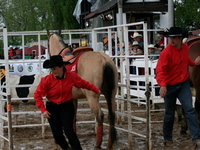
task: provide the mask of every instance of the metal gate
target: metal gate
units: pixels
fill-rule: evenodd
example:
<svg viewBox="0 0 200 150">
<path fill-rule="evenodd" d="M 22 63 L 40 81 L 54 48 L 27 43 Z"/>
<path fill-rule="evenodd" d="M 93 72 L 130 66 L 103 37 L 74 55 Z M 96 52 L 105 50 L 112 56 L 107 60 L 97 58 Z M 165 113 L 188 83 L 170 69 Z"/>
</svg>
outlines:
<svg viewBox="0 0 200 150">
<path fill-rule="evenodd" d="M 127 119 L 128 124 L 126 128 L 127 129 L 116 126 L 117 129 L 128 133 L 128 147 L 131 148 L 133 143 L 132 135 L 136 135 L 146 139 L 147 143 L 147 149 L 152 149 L 151 134 L 151 128 L 150 105 L 150 98 L 154 103 L 163 101 L 156 95 L 156 88 L 158 88 L 157 84 L 154 77 L 154 72 L 156 61 L 150 61 L 148 58 L 148 32 L 156 31 L 154 30 L 147 29 L 147 24 L 144 22 L 138 22 L 136 23 L 113 26 L 99 28 L 95 28 L 91 30 L 63 30 L 61 33 L 68 36 L 69 40 L 69 44 L 72 44 L 73 35 L 84 35 L 84 37 L 87 37 L 87 45 L 92 47 L 95 51 L 103 51 L 109 55 L 115 62 L 118 69 L 119 77 L 119 88 L 118 92 L 116 96 L 116 101 L 117 107 L 116 109 L 117 119 L 123 121 Z M 22 100 L 21 98 L 13 98 L 10 91 L 13 86 L 9 84 L 9 71 L 6 71 L 6 86 L 1 86 L 1 92 L 0 127 L 0 137 L 1 147 L 4 148 L 4 141 L 9 142 L 9 150 L 13 150 L 13 145 L 12 128 L 22 127 L 41 126 L 42 128 L 42 134 L 45 134 L 44 131 L 46 124 L 45 119 L 41 116 L 41 123 L 39 124 L 29 125 L 27 124 L 19 126 L 12 126 L 12 115 L 19 115 L 36 113 L 40 116 L 40 111 L 32 112 L 12 112 L 11 107 L 11 101 L 17 101 Z M 38 47 L 40 47 L 40 35 L 46 35 L 45 31 L 16 32 L 7 32 L 7 28 L 2 28 L 3 32 L 0 35 L 3 39 L 4 47 L 4 54 L 5 60 L 0 60 L 0 64 L 1 63 L 5 65 L 5 70 L 9 70 L 9 65 L 17 62 L 13 62 L 8 59 L 8 36 L 20 36 L 22 41 L 23 53 L 23 59 L 22 59 L 16 63 L 21 63 L 25 66 L 25 63 L 37 63 L 40 65 L 39 74 L 42 74 L 42 69 L 41 65 L 43 61 L 40 57 L 38 60 L 25 60 L 24 53 L 24 40 L 25 36 L 34 35 L 38 37 Z M 128 54 L 129 40 L 129 32 L 133 32 L 135 30 L 129 30 L 130 26 L 138 25 L 139 24 L 143 25 L 143 29 L 141 31 L 143 32 L 144 48 L 144 54 L 141 59 L 137 59 L 139 56 L 131 56 Z M 132 107 L 133 102 L 139 105 L 143 104 L 147 107 L 145 111 L 147 114 L 146 118 L 139 117 L 133 114 L 134 110 L 133 111 Z M 134 131 L 133 126 L 133 120 L 137 120 L 146 124 L 146 135 L 139 133 Z M 119 47 L 120 51 L 115 50 L 115 55 L 112 54 L 112 42 L 111 40 L 113 37 L 116 41 L 119 37 Z M 143 68 L 143 75 L 138 74 L 140 73 L 132 74 L 131 75 L 130 66 L 136 66 L 136 73 L 139 69 L 137 68 Z M 103 49 L 103 41 L 102 37 L 108 37 L 108 49 L 107 50 Z M 3 108 L 5 102 L 7 102 L 7 108 L 8 112 L 6 113 Z M 4 134 L 4 130 L 6 127 L 8 130 L 8 138 Z M 33 99 L 33 97 L 22 98 L 24 100 Z M 131 81 L 137 82 L 132 86 Z M 2 88 L 6 88 L 6 94 L 2 89 Z M 34 86 L 32 85 L 20 85 L 23 86 Z M 130 59 L 133 59 L 132 63 L 129 62 Z M 115 43 L 115 47 L 117 47 L 117 42 Z M 123 47 L 124 47 L 125 52 L 122 51 Z M 13 87 L 21 87 L 16 85 Z M 40 50 L 38 55 L 41 55 Z M 138 84 L 142 82 L 145 84 Z M 105 113 L 106 111 L 104 108 L 103 110 Z M 4 95 L 7 98 L 3 98 Z M 7 124 L 5 127 L 5 123 Z"/>
</svg>

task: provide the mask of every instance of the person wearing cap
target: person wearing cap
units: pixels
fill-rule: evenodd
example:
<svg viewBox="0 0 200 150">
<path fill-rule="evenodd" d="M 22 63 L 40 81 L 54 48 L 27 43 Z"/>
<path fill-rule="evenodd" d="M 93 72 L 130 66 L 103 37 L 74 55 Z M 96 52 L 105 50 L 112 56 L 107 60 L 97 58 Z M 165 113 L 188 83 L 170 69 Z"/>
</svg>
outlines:
<svg viewBox="0 0 200 150">
<path fill-rule="evenodd" d="M 115 36 L 114 35 L 112 35 L 111 44 L 112 44 L 112 55 L 114 56 L 115 55 Z M 104 50 L 108 50 L 108 37 L 105 38 L 103 38 L 103 46 L 104 46 Z M 117 40 L 117 41 L 119 41 Z M 117 43 L 119 43 L 117 42 Z"/>
<path fill-rule="evenodd" d="M 142 35 L 137 32 L 134 32 L 133 37 L 132 35 L 133 40 L 138 42 L 139 46 L 143 49 L 144 45 L 143 41 L 140 39 L 142 39 Z"/>
<path fill-rule="evenodd" d="M 163 129 L 164 144 L 167 146 L 173 146 L 173 139 L 172 132 L 173 128 L 176 103 L 177 98 L 178 98 L 184 110 L 187 120 L 188 125 L 192 139 L 195 144 L 196 148 L 200 148 L 200 130 L 198 126 L 198 122 L 197 117 L 193 108 L 192 101 L 192 96 L 188 79 L 188 66 L 200 65 L 200 57 L 198 56 L 195 61 L 191 60 L 188 56 L 188 46 L 182 42 L 183 30 L 179 27 L 171 27 L 169 31 L 168 35 L 170 39 L 170 44 L 161 52 L 157 63 L 156 70 L 156 80 L 160 87 L 159 95 L 164 98 L 165 110 Z"/>
<path fill-rule="evenodd" d="M 66 72 L 65 63 L 60 55 L 55 55 L 50 57 L 50 59 L 44 61 L 43 68 L 50 68 L 52 73 L 42 78 L 34 93 L 34 98 L 36 102 L 36 105 L 40 110 L 45 118 L 47 118 L 50 125 L 55 142 L 64 150 L 69 150 L 72 148 L 72 150 L 82 150 L 79 139 L 73 129 L 74 111 L 74 106 L 72 100 L 72 87 L 81 88 L 93 91 L 97 94 L 100 94 L 100 90 L 96 88 L 96 86 L 86 81 L 79 77 L 76 73 L 67 71 Z M 46 107 L 45 106 L 43 100 L 44 95 L 47 98 Z M 65 138 L 64 133 L 68 139 L 71 148 L 69 147 L 68 143 Z"/>
<path fill-rule="evenodd" d="M 135 55 L 137 51 L 137 50 L 139 47 L 140 46 L 138 42 L 136 41 L 135 40 L 132 44 L 132 53 L 131 51 L 130 55 Z"/>
<path fill-rule="evenodd" d="M 138 30 L 142 30 L 143 29 L 143 25 L 141 24 L 137 24 L 139 25 L 135 25 L 135 29 Z M 137 32 L 141 35 L 141 37 L 140 41 L 143 41 L 143 37 L 142 39 L 143 35 L 143 31 L 134 31 Z"/>
<path fill-rule="evenodd" d="M 159 55 L 159 51 L 158 53 L 156 46 L 155 48 L 154 44 L 150 44 L 149 46 L 148 44 L 148 48 L 149 58 L 150 60 L 154 60 L 158 59 Z"/>
</svg>

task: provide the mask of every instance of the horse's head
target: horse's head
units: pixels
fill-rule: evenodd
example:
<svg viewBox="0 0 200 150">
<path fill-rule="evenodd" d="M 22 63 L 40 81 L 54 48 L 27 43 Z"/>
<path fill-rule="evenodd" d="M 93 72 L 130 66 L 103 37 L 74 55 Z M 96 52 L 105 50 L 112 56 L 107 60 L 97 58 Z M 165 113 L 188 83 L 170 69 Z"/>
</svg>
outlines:
<svg viewBox="0 0 200 150">
<path fill-rule="evenodd" d="M 55 55 L 57 55 L 61 53 L 63 49 L 67 48 L 66 47 L 66 45 L 61 37 L 58 33 L 51 33 L 50 35 L 49 31 L 47 31 L 48 41 L 48 48 L 50 55 L 50 56 Z"/>
</svg>

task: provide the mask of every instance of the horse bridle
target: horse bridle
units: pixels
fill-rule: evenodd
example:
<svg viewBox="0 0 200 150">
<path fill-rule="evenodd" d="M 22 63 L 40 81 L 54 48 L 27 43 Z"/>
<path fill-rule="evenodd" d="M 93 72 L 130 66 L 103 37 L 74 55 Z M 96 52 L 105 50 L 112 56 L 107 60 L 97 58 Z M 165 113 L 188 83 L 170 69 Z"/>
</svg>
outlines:
<svg viewBox="0 0 200 150">
<path fill-rule="evenodd" d="M 60 55 L 61 54 L 63 50 L 67 48 L 68 47 L 63 47 L 65 48 L 62 48 L 60 52 L 57 54 Z M 71 51 L 71 50 L 70 49 L 70 51 Z"/>
<path fill-rule="evenodd" d="M 60 55 L 64 49 L 69 48 L 72 53 L 72 50 L 74 50 L 70 47 L 63 47 L 59 53 L 57 54 Z M 48 45 L 49 55 L 50 53 L 50 49 L 49 42 L 50 36 L 48 39 Z M 53 34 L 49 35 L 52 36 L 52 35 Z"/>
</svg>

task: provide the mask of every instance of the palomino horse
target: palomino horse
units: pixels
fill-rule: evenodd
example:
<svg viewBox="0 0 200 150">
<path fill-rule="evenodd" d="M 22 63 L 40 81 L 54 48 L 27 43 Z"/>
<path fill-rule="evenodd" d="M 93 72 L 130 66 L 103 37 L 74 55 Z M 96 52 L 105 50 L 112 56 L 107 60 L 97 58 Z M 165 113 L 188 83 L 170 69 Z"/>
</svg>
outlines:
<svg viewBox="0 0 200 150">
<path fill-rule="evenodd" d="M 97 52 L 89 51 L 87 52 L 81 52 L 77 65 L 75 66 L 77 74 L 82 78 L 86 80 L 95 85 L 99 90 L 100 88 L 102 95 L 103 93 L 105 97 L 107 102 L 109 119 L 109 133 L 107 149 L 112 149 L 112 146 L 116 139 L 115 118 L 115 97 L 118 85 L 118 76 L 117 69 L 115 65 L 110 57 L 102 52 Z M 103 123 L 104 115 L 100 107 L 99 102 L 99 96 L 92 92 L 84 89 L 78 89 L 74 87 L 73 90 L 73 98 L 75 102 L 75 103 L 77 107 L 77 99 L 84 98 L 88 99 L 89 106 L 95 115 L 97 123 L 96 136 L 96 144 L 95 149 L 100 149 L 101 147 L 103 132 Z M 64 57 L 65 57 L 63 51 L 66 47 L 65 44 L 60 36 L 56 33 L 53 34 L 49 35 L 48 34 L 49 40 L 49 51 L 51 56 L 60 54 Z M 75 58 L 71 54 L 72 58 L 71 57 L 70 61 Z M 79 55 L 74 52 L 73 55 Z M 66 64 L 66 68 L 69 70 Z M 76 106 L 76 110 L 77 112 L 77 108 Z M 87 48 L 90 49 L 91 51 L 91 48 Z"/>
<path fill-rule="evenodd" d="M 191 87 L 192 88 L 194 88 L 195 98 L 195 108 L 199 122 L 199 126 L 200 124 L 200 66 L 192 66 L 194 67 L 189 67 L 189 79 Z M 190 58 L 194 61 L 197 57 L 198 56 L 200 56 L 200 36 L 196 36 L 188 38 L 187 43 L 186 43 L 189 47 L 189 54 L 188 54 Z M 183 120 L 181 128 L 181 133 L 186 133 L 187 129 L 188 129 L 186 119 L 184 114 L 183 116 Z"/>
</svg>

